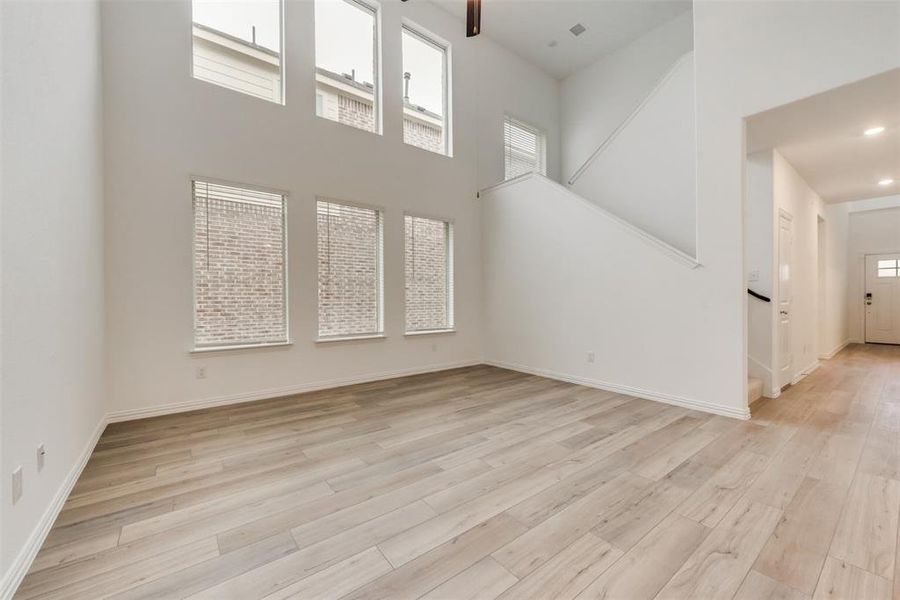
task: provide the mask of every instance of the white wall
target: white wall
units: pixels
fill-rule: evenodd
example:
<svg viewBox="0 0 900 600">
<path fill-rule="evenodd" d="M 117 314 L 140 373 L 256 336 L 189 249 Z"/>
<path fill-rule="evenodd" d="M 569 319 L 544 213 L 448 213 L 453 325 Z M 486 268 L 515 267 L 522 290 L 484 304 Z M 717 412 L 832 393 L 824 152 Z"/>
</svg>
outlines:
<svg viewBox="0 0 900 600">
<path fill-rule="evenodd" d="M 849 327 L 849 339 L 854 342 L 862 343 L 864 339 L 864 320 L 863 299 L 865 291 L 865 254 L 900 253 L 900 197 L 851 203 L 851 212 L 849 216 L 848 292 L 847 300 Z M 879 208 L 886 205 L 890 208 Z"/>
<path fill-rule="evenodd" d="M 483 195 L 486 359 L 494 364 L 736 417 L 748 417 L 746 399 L 739 391 L 729 395 L 721 393 L 727 386 L 716 363 L 715 332 L 706 322 L 709 307 L 701 292 L 707 275 L 702 267 L 694 269 L 664 252 L 591 202 L 546 179 L 534 176 L 521 181 L 512 182 Z"/>
<path fill-rule="evenodd" d="M 563 179 L 568 179 L 601 143 L 628 115 L 676 60 L 693 48 L 692 12 L 688 12 L 656 28 L 615 52 L 564 79 L 560 86 L 561 119 L 560 124 L 562 138 L 561 159 Z"/>
<path fill-rule="evenodd" d="M 465 40 L 463 23 L 427 3 L 383 3 L 384 136 L 380 136 L 314 117 L 314 5 L 310 2 L 288 2 L 285 8 L 286 56 L 286 106 L 280 106 L 190 78 L 190 5 L 188 1 L 105 2 L 103 11 L 107 163 L 106 195 L 107 283 L 110 410 L 136 415 L 187 402 L 210 402 L 276 395 L 315 386 L 481 361 L 482 353 L 481 260 L 478 186 L 502 180 L 502 107 L 549 130 L 552 166 L 558 137 L 558 93 L 557 82 L 486 39 Z M 191 355 L 192 332 L 190 175 L 200 175 L 288 190 L 288 216 L 291 335 L 295 343 L 290 348 Z M 316 344 L 316 279 L 314 199 L 319 195 L 385 207 L 385 260 L 386 340 Z M 456 250 L 456 334 L 403 337 L 402 217 L 404 209 L 454 219 Z M 400 17 L 408 18 L 452 42 L 454 158 L 433 154 L 401 143 Z M 195 368 L 205 365 L 208 379 L 195 379 Z"/>
<path fill-rule="evenodd" d="M 571 187 L 575 192 L 691 256 L 696 253 L 696 159 L 693 58 L 689 53 L 680 60 L 642 107 L 604 150 L 580 175 Z"/>
<path fill-rule="evenodd" d="M 44 513 L 52 515 L 53 502 L 63 500 L 84 452 L 89 450 L 103 413 L 103 244 L 101 75 L 99 42 L 100 26 L 97 2 L 0 2 L 0 44 L 2 60 L 2 187 L 2 312 L 0 346 L 2 377 L 2 430 L 0 482 L 0 540 L 1 598 L 12 591 L 10 587 L 28 564 L 28 550 L 37 551 Z M 20 464 L 24 470 L 24 494 L 17 504 L 10 503 L 11 471 Z M 36 469 L 36 448 L 42 442 L 47 447 L 46 465 L 40 473 Z"/>
<path fill-rule="evenodd" d="M 831 358 L 849 342 L 848 290 L 849 276 L 848 250 L 849 246 L 849 205 L 845 203 L 825 205 L 824 217 L 825 221 L 825 254 L 826 258 L 824 266 L 824 318 L 821 322 L 819 345 L 819 358 Z"/>
<path fill-rule="evenodd" d="M 775 299 L 775 242 L 774 237 L 775 209 L 773 173 L 773 151 L 763 151 L 747 157 L 747 189 L 744 210 L 744 232 L 745 248 L 744 265 L 748 288 L 771 299 Z M 748 313 L 748 374 L 763 381 L 763 394 L 770 397 L 778 395 L 779 384 L 774 374 L 775 339 L 774 330 L 776 303 L 750 298 L 747 305 Z M 752 271 L 758 276 L 756 281 L 749 280 Z"/>
<path fill-rule="evenodd" d="M 723 2 L 699 0 L 694 5 L 695 70 L 698 125 L 698 247 L 704 275 L 697 285 L 702 299 L 685 318 L 703 315 L 704 332 L 697 341 L 697 359 L 706 363 L 710 373 L 716 373 L 717 395 L 729 399 L 743 392 L 746 380 L 746 301 L 743 262 L 742 222 L 745 143 L 744 119 L 752 114 L 900 66 L 900 4 L 891 2 L 843 1 L 829 2 Z"/>
</svg>

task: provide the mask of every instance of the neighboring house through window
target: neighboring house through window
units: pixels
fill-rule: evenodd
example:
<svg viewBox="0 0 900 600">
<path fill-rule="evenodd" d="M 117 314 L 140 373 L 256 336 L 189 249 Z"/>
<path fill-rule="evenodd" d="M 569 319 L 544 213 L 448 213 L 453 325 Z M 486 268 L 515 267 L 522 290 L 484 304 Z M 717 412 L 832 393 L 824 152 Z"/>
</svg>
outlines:
<svg viewBox="0 0 900 600">
<path fill-rule="evenodd" d="M 409 215 L 405 215 L 405 289 L 406 333 L 452 330 L 454 326 L 454 298 L 453 247 L 452 224 L 446 221 Z"/>
<path fill-rule="evenodd" d="M 404 23 L 402 31 L 403 92 L 403 138 L 405 143 L 440 154 L 451 155 L 449 107 L 451 94 L 449 72 L 449 45 L 441 41 L 435 36 L 410 23 Z"/>
<path fill-rule="evenodd" d="M 195 349 L 280 343 L 288 342 L 286 288 L 286 268 L 285 199 L 283 195 L 249 188 L 195 180 L 193 184 L 194 336 Z"/>
<path fill-rule="evenodd" d="M 361 0 L 315 0 L 315 16 L 316 114 L 321 117 L 372 132 L 381 133 L 378 51 L 379 46 L 378 7 Z"/>
<path fill-rule="evenodd" d="M 504 120 L 504 145 L 505 179 L 509 180 L 521 175 L 532 172 L 546 175 L 546 137 L 543 131 L 522 121 L 506 116 Z"/>
<path fill-rule="evenodd" d="M 193 77 L 250 95 L 283 104 L 283 95 L 281 1 L 277 0 L 241 0 L 232 2 L 221 0 L 192 0 L 192 29 Z"/>
<path fill-rule="evenodd" d="M 382 212 L 377 209 L 325 200 L 317 200 L 318 295 L 318 334 L 320 339 L 379 335 L 383 333 L 382 301 L 383 293 L 382 275 L 383 237 Z"/>
</svg>

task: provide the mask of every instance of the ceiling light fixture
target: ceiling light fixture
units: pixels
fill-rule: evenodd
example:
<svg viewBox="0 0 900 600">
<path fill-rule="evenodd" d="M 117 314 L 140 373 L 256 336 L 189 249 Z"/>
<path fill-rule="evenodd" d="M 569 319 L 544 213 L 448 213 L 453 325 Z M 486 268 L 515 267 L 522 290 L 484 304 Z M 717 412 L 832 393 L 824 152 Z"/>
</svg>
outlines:
<svg viewBox="0 0 900 600">
<path fill-rule="evenodd" d="M 881 126 L 870 128 L 864 131 L 864 136 L 874 136 L 879 134 L 885 131 L 885 127 Z"/>
<path fill-rule="evenodd" d="M 894 183 L 894 179 L 890 178 L 886 178 L 879 181 L 878 184 L 882 186 L 886 186 L 890 185 Z"/>
</svg>

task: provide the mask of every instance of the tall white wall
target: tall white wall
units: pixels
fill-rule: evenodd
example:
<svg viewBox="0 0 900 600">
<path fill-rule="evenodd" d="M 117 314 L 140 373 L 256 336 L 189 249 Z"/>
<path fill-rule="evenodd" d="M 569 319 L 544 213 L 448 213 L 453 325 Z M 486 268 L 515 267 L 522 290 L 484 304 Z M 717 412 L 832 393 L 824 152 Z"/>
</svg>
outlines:
<svg viewBox="0 0 900 600">
<path fill-rule="evenodd" d="M 641 108 L 602 152 L 586 168 L 572 186 L 573 191 L 691 256 L 696 253 L 696 157 L 693 59 L 690 53 L 682 58 Z"/>
<path fill-rule="evenodd" d="M 845 203 L 825 205 L 824 216 L 825 221 L 824 232 L 825 236 L 824 251 L 825 260 L 820 272 L 824 277 L 823 292 L 825 318 L 821 322 L 819 342 L 819 358 L 830 358 L 849 342 L 848 288 L 849 276 L 848 250 L 849 246 L 849 205 Z"/>
<path fill-rule="evenodd" d="M 893 199 L 852 203 L 849 219 L 848 288 L 848 300 L 849 340 L 861 343 L 865 340 L 864 330 L 865 258 L 865 254 L 900 253 L 900 197 Z"/>
<path fill-rule="evenodd" d="M 568 179 L 601 143 L 628 115 L 676 60 L 693 48 L 693 18 L 691 12 L 686 13 L 656 28 L 615 52 L 565 78 L 560 84 L 561 128 L 561 161 L 563 178 Z"/>
<path fill-rule="evenodd" d="M 105 2 L 103 11 L 107 163 L 107 312 L 110 410 L 135 416 L 189 402 L 215 402 L 282 394 L 317 386 L 475 362 L 482 360 L 481 237 L 477 188 L 503 179 L 501 106 L 548 130 L 552 166 L 558 135 L 558 82 L 483 37 L 466 41 L 463 23 L 427 3 L 382 3 L 384 136 L 374 135 L 314 116 L 314 2 L 287 2 L 285 9 L 285 107 L 190 78 L 190 1 Z M 191 174 L 288 190 L 289 299 L 292 347 L 192 355 Z M 316 195 L 382 206 L 385 210 L 385 340 L 316 344 L 316 255 L 314 205 Z M 450 159 L 402 143 L 400 18 L 408 18 L 452 43 L 454 156 Z M 404 209 L 452 219 L 455 227 L 456 334 L 404 337 L 402 235 Z M 195 369 L 206 366 L 207 379 L 196 379 Z"/>
<path fill-rule="evenodd" d="M 483 195 L 486 360 L 498 365 L 736 417 L 748 417 L 746 398 L 739 392 L 723 394 L 729 382 L 720 376 L 715 359 L 716 332 L 705 322 L 710 308 L 703 297 L 703 283 L 707 276 L 702 267 L 694 269 L 643 238 L 640 233 L 573 192 L 537 175 L 521 181 L 512 182 Z"/>
<path fill-rule="evenodd" d="M 746 301 L 743 261 L 742 218 L 744 192 L 745 118 L 752 114 L 900 66 L 900 4 L 889 2 L 848 1 L 824 2 L 719 2 L 712 0 L 698 0 L 694 5 L 694 35 L 698 136 L 698 249 L 704 275 L 696 285 L 702 299 L 687 316 L 702 315 L 704 333 L 697 337 L 696 356 L 715 376 L 718 396 L 729 399 L 742 393 L 746 382 Z"/>
<path fill-rule="evenodd" d="M 89 452 L 104 412 L 103 359 L 104 322 L 101 77 L 99 8 L 96 1 L 73 2 L 0 2 L 0 81 L 2 85 L 0 123 L 2 127 L 0 193 L 2 292 L 0 327 L 0 398 L 0 456 L 0 597 L 4 597 L 28 565 L 28 550 L 35 551 L 55 502 L 61 502 L 85 452 Z M 14 506 L 10 499 L 11 472 L 20 464 L 23 468 L 24 495 Z M 38 473 L 35 452 L 41 442 L 47 449 L 46 466 Z"/>
</svg>

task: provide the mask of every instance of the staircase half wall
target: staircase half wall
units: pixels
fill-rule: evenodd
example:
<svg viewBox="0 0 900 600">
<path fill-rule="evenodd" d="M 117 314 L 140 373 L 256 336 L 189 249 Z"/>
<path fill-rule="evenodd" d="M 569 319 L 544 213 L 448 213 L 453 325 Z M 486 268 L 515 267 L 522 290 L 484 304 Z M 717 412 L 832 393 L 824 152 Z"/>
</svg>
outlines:
<svg viewBox="0 0 900 600">
<path fill-rule="evenodd" d="M 743 381 L 731 381 L 732 370 L 723 367 L 717 331 L 704 322 L 710 308 L 705 290 L 709 285 L 709 274 L 692 257 L 628 223 L 547 178 L 531 173 L 482 192 L 485 313 L 485 357 L 491 364 L 737 418 L 750 418 Z"/>
</svg>

